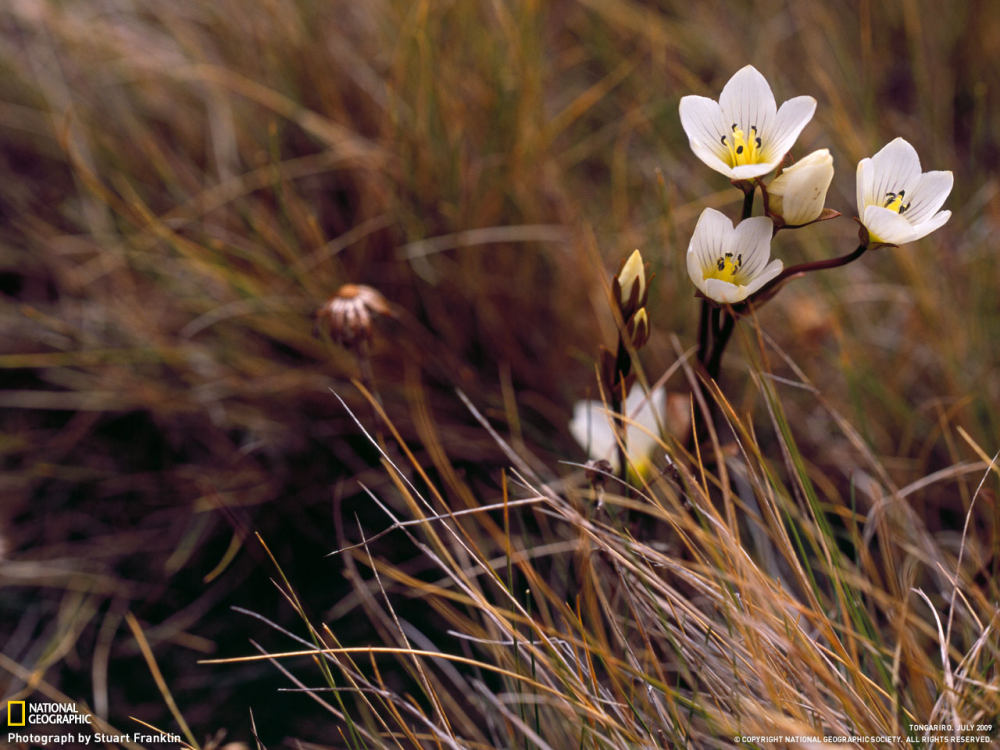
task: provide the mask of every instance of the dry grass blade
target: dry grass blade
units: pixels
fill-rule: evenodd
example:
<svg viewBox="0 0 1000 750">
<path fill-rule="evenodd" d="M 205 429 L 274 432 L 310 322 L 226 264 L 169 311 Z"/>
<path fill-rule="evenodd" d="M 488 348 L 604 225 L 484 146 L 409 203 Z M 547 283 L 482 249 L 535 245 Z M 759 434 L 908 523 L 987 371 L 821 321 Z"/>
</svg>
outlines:
<svg viewBox="0 0 1000 750">
<path fill-rule="evenodd" d="M 131 612 L 126 612 L 125 619 L 136 640 L 155 682 L 172 714 L 175 720 L 187 739 L 189 744 L 197 750 L 200 748 L 189 727 L 178 707 L 169 688 L 164 679 L 147 640 L 139 623 Z"/>
</svg>

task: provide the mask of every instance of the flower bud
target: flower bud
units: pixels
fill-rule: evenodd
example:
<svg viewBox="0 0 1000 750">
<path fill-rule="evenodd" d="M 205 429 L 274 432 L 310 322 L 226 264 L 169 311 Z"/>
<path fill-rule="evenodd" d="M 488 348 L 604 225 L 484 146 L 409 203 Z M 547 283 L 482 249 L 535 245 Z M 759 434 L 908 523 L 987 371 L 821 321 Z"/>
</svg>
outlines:
<svg viewBox="0 0 1000 750">
<path fill-rule="evenodd" d="M 645 304 L 647 291 L 643 259 L 637 248 L 626 261 L 613 282 L 613 286 L 617 302 L 624 318 L 627 319 Z"/>
<path fill-rule="evenodd" d="M 806 224 L 818 219 L 823 210 L 827 192 L 834 174 L 833 160 L 828 149 L 821 149 L 811 153 L 787 168 L 767 186 L 770 212 L 782 218 L 785 224 L 796 226 Z"/>
<path fill-rule="evenodd" d="M 630 341 L 635 349 L 639 349 L 645 344 L 649 337 L 650 331 L 650 326 L 645 307 L 643 307 L 633 316 L 629 320 L 626 324 L 626 328 Z"/>
</svg>

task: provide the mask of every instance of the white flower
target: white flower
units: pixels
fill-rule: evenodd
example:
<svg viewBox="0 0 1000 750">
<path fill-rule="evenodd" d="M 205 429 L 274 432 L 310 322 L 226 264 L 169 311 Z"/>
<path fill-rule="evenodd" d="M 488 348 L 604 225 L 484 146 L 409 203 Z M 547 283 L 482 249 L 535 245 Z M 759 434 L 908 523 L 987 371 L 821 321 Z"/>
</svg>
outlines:
<svg viewBox="0 0 1000 750">
<path fill-rule="evenodd" d="M 662 388 L 652 391 L 648 397 L 637 383 L 631 390 L 623 406 L 623 412 L 626 417 L 626 444 L 628 461 L 640 476 L 649 468 L 651 454 L 658 443 L 659 425 L 663 423 L 666 401 L 666 393 Z M 575 403 L 573 417 L 569 426 L 570 432 L 580 445 L 587 450 L 591 459 L 607 459 L 618 472 L 618 456 L 616 436 L 610 412 L 600 401 L 583 401 Z"/>
<path fill-rule="evenodd" d="M 922 173 L 919 158 L 913 146 L 902 138 L 896 138 L 871 157 L 860 160 L 857 170 L 857 200 L 859 217 L 873 242 L 898 245 L 914 241 L 941 227 L 950 217 L 951 211 L 939 211 L 953 186 L 953 174 L 949 171 L 934 171 Z"/>
<path fill-rule="evenodd" d="M 794 226 L 806 224 L 816 220 L 823 211 L 828 189 L 834 176 L 833 159 L 828 149 L 822 149 L 813 152 L 786 168 L 767 187 L 770 211 L 776 215 L 781 216 L 785 223 Z"/>
<path fill-rule="evenodd" d="M 763 75 L 752 66 L 747 65 L 732 76 L 722 90 L 718 102 L 706 97 L 689 95 L 681 98 L 679 110 L 682 126 L 688 137 L 692 150 L 708 166 L 734 180 L 744 180 L 765 175 L 774 169 L 789 150 L 815 111 L 816 101 L 812 96 L 799 96 L 784 102 L 778 110 L 771 88 Z"/>
<path fill-rule="evenodd" d="M 689 274 L 696 287 L 707 297 L 717 302 L 729 304 L 740 302 L 779 274 L 784 266 L 780 260 L 769 261 L 773 223 L 768 217 L 754 217 L 743 220 L 735 228 L 725 214 L 707 207 L 700 216 L 687 251 L 687 265 Z"/>
</svg>

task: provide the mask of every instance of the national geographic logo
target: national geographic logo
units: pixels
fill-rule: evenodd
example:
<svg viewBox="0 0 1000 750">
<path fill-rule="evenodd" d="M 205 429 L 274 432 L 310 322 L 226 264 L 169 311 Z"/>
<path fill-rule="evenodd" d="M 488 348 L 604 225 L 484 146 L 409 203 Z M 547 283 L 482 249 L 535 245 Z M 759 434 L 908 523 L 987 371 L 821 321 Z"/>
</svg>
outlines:
<svg viewBox="0 0 1000 750">
<path fill-rule="evenodd" d="M 91 725 L 92 717 L 89 713 L 79 710 L 75 702 L 28 702 L 23 700 L 17 701 L 11 701 L 7 703 L 7 727 L 77 725 Z"/>
<path fill-rule="evenodd" d="M 8 727 L 21 727 L 26 725 L 26 702 L 22 700 L 20 701 L 9 701 L 7 705 L 7 723 Z"/>
</svg>

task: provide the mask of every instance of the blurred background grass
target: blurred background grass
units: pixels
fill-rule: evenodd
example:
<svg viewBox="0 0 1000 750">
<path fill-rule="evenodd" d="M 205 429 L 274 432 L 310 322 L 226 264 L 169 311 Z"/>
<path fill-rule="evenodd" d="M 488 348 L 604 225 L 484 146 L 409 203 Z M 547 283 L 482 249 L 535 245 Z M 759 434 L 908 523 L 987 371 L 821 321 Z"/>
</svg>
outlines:
<svg viewBox="0 0 1000 750">
<path fill-rule="evenodd" d="M 674 360 L 671 332 L 691 344 L 698 312 L 682 258 L 695 220 L 705 204 L 736 213 L 739 195 L 691 154 L 677 117 L 677 100 L 690 92 L 716 97 L 730 75 L 749 61 L 768 77 L 779 101 L 808 92 L 820 103 L 794 153 L 830 147 L 838 169 L 827 205 L 854 215 L 854 165 L 899 134 L 915 144 L 925 168 L 955 171 L 950 224 L 916 245 L 873 253 L 849 267 L 795 282 L 760 313 L 760 321 L 830 402 L 855 425 L 901 486 L 975 456 L 957 430 L 995 451 L 1000 433 L 1000 268 L 996 261 L 998 144 L 1000 11 L 993 2 L 661 2 L 655 7 L 623 0 L 321 3 L 297 0 L 191 2 L 11 0 L 0 11 L 0 272 L 3 383 L 0 631 L 8 659 L 121 725 L 129 714 L 167 725 L 168 714 L 123 618 L 135 612 L 195 734 L 249 737 L 247 707 L 273 695 L 280 678 L 266 664 L 216 669 L 196 665 L 198 657 L 244 653 L 259 624 L 229 611 L 236 604 L 293 623 L 270 579 L 273 569 L 248 532 L 259 529 L 318 617 L 348 591 L 339 562 L 321 556 L 337 546 L 337 525 L 359 519 L 372 533 L 386 525 L 355 488 L 385 484 L 375 453 L 328 390 L 334 388 L 361 415 L 370 413 L 351 383 L 359 368 L 352 355 L 316 334 L 313 312 L 344 282 L 371 284 L 399 311 L 378 323 L 372 367 L 386 410 L 423 463 L 489 488 L 506 460 L 455 397 L 456 386 L 544 464 L 583 458 L 565 429 L 574 400 L 595 395 L 594 358 L 615 335 L 604 297 L 607 275 L 636 246 L 657 272 L 649 306 L 654 334 L 642 361 L 654 378 Z M 849 500 L 865 471 L 812 394 L 790 390 L 782 396 L 810 472 L 831 498 Z M 840 254 L 854 248 L 856 226 L 845 219 L 778 236 L 773 252 L 788 263 Z M 956 541 L 975 480 L 911 494 L 910 502 L 932 531 Z M 324 725 L 302 698 L 279 696 L 280 711 L 262 730 L 270 741 Z M 732 402 L 748 410 L 757 408 L 734 345 L 722 376 Z M 367 636 L 365 617 L 346 610 L 336 627 L 346 640 Z M 990 489 L 975 523 L 998 531 L 995 496 Z M 17 697 L 24 679 L 0 672 L 3 694 Z M 382 553 L 402 563 L 413 550 L 391 545 Z M 983 570 L 995 578 L 1000 562 L 987 549 Z"/>
</svg>

